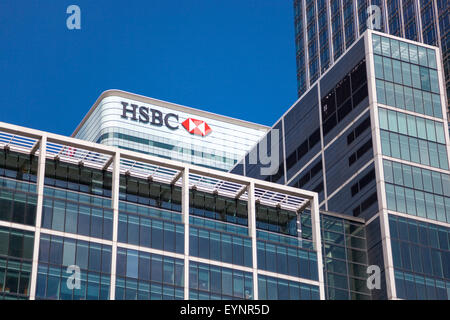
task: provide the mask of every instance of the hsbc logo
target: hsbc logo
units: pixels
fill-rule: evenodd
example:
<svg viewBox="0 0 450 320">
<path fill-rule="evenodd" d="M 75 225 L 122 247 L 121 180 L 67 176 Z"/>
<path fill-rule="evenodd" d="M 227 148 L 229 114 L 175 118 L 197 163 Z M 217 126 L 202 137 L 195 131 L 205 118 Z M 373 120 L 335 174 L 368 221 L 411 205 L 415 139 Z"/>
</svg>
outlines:
<svg viewBox="0 0 450 320">
<path fill-rule="evenodd" d="M 187 118 L 182 124 L 183 126 L 189 133 L 197 135 L 206 136 L 212 132 L 212 130 L 206 122 L 202 120 L 192 119 L 194 118 Z"/>
<path fill-rule="evenodd" d="M 148 124 L 159 127 L 165 126 L 169 129 L 174 130 L 179 130 L 179 115 L 172 113 L 168 113 L 165 115 L 159 110 L 127 103 L 128 102 L 121 102 L 123 110 L 121 118 L 126 119 L 130 119 L 144 124 Z M 181 123 L 184 128 L 191 134 L 203 136 L 208 135 L 213 131 L 205 121 L 189 118 Z"/>
</svg>

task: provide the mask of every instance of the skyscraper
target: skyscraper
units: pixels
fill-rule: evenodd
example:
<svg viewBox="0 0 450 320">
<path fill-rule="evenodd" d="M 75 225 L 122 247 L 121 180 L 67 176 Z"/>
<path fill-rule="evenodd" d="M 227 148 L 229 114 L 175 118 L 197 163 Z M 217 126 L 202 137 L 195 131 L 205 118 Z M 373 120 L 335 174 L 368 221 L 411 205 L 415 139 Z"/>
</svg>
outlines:
<svg viewBox="0 0 450 320">
<path fill-rule="evenodd" d="M 447 0 L 316 0 L 294 0 L 295 22 L 295 34 L 297 65 L 298 93 L 299 97 L 309 89 L 313 84 L 364 32 L 367 28 L 367 10 L 370 5 L 377 5 L 381 10 L 381 22 L 379 31 L 441 48 L 442 60 L 442 65 L 445 75 L 445 80 L 447 100 L 450 96 L 450 80 L 449 19 L 448 13 L 449 7 Z"/>
<path fill-rule="evenodd" d="M 347 239 L 334 232 L 330 222 L 322 230 L 326 298 L 349 298 L 367 293 L 367 287 L 361 285 L 364 263 L 380 267 L 382 278 L 381 289 L 370 290 L 372 299 L 449 299 L 450 281 L 450 181 L 449 158 L 450 143 L 445 102 L 443 73 L 439 48 L 370 30 L 368 30 L 346 50 L 275 124 L 267 135 L 231 172 L 318 192 L 320 209 L 362 219 L 365 228 L 359 228 L 360 238 Z M 270 153 L 279 153 L 280 163 L 276 172 L 268 176 L 260 175 L 260 168 L 265 165 L 252 163 L 250 155 L 272 139 L 276 131 L 280 137 L 275 149 L 271 145 Z M 363 259 L 366 251 L 367 261 Z"/>
</svg>

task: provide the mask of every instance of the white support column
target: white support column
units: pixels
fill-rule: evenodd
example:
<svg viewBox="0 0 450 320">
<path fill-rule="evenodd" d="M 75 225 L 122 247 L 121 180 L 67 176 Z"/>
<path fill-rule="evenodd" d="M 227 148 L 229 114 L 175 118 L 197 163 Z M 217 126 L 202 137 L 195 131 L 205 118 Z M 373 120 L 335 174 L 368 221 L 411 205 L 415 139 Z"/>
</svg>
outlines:
<svg viewBox="0 0 450 320">
<path fill-rule="evenodd" d="M 36 213 L 35 224 L 36 228 L 35 230 L 34 241 L 33 256 L 31 277 L 30 290 L 30 300 L 35 300 L 36 295 L 36 291 L 38 268 L 39 251 L 40 237 L 40 233 L 42 217 L 43 206 L 44 188 L 45 170 L 46 156 L 46 152 L 47 136 L 43 135 L 40 140 L 39 155 L 38 161 L 37 176 L 37 200 Z"/>
<path fill-rule="evenodd" d="M 254 300 L 259 300 L 258 284 L 257 251 L 256 228 L 256 218 L 255 195 L 255 185 L 252 180 L 249 185 L 247 190 L 248 194 L 248 222 L 249 236 L 251 237 L 252 245 L 252 261 L 253 283 L 253 294 Z"/>
<path fill-rule="evenodd" d="M 417 34 L 417 38 L 416 36 L 418 42 L 423 42 L 423 30 L 421 12 L 421 7 L 418 2 L 419 1 L 414 1 L 416 16 L 416 20 L 417 26 L 416 30 Z"/>
<path fill-rule="evenodd" d="M 113 228 L 112 249 L 111 272 L 110 300 L 115 300 L 116 273 L 117 253 L 118 226 L 119 218 L 119 211 L 120 173 L 120 152 L 116 152 L 114 156 L 113 164 L 112 185 L 112 198 L 113 220 Z"/>
<path fill-rule="evenodd" d="M 396 291 L 392 250 L 390 234 L 386 195 L 385 190 L 383 166 L 383 156 L 381 147 L 381 143 L 378 112 L 378 107 L 376 99 L 376 91 L 374 66 L 372 40 L 372 32 L 368 32 L 365 40 L 366 60 L 366 66 L 368 82 L 369 101 L 371 124 L 375 170 L 376 176 L 376 184 L 378 199 L 380 226 L 383 256 L 386 284 L 387 297 L 389 300 L 396 299 Z"/>
<path fill-rule="evenodd" d="M 190 231 L 189 226 L 189 168 L 185 167 L 183 172 L 182 179 L 182 191 L 181 189 L 182 197 L 182 214 L 184 226 L 184 299 L 189 301 L 189 235 Z"/>
<path fill-rule="evenodd" d="M 318 276 L 319 286 L 320 300 L 325 300 L 324 274 L 323 266 L 322 247 L 321 241 L 319 205 L 318 194 L 317 194 L 310 200 L 311 214 L 311 220 L 313 243 L 314 249 L 317 255 L 317 260 Z"/>
</svg>

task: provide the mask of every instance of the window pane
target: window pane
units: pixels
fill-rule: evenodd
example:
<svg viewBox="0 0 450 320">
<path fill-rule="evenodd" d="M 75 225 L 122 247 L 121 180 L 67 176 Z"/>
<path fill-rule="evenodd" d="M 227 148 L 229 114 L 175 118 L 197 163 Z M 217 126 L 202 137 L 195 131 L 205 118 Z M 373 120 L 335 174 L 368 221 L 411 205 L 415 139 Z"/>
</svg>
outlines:
<svg viewBox="0 0 450 320">
<path fill-rule="evenodd" d="M 441 118 L 442 118 L 442 110 L 440 96 L 435 94 L 432 95 L 432 99 L 433 107 L 434 117 Z"/>
<path fill-rule="evenodd" d="M 395 95 L 396 105 L 398 108 L 405 109 L 405 103 L 403 90 L 403 86 L 396 84 L 395 87 Z"/>
<path fill-rule="evenodd" d="M 405 103 L 406 110 L 413 111 L 415 110 L 414 102 L 413 93 L 412 89 L 408 87 L 404 87 Z"/>
<path fill-rule="evenodd" d="M 423 92 L 423 100 L 425 113 L 426 115 L 433 116 L 433 108 L 431 94 L 428 92 Z"/>
<path fill-rule="evenodd" d="M 408 44 L 402 41 L 401 43 L 400 41 L 400 49 L 401 59 L 404 61 L 409 62 L 409 51 Z"/>
<path fill-rule="evenodd" d="M 430 75 L 428 69 L 429 68 L 421 67 L 420 68 L 420 77 L 422 89 L 423 90 L 431 91 Z"/>
<path fill-rule="evenodd" d="M 430 69 L 429 72 L 431 87 L 431 91 L 435 93 L 439 93 L 439 83 L 437 71 L 433 70 Z"/>
<path fill-rule="evenodd" d="M 424 109 L 422 97 L 422 91 L 414 89 L 413 92 L 414 92 L 414 96 L 415 112 L 417 112 L 423 114 L 424 114 Z"/>
<path fill-rule="evenodd" d="M 412 44 L 409 44 L 409 51 L 410 61 L 413 63 L 417 64 L 419 63 L 418 59 L 417 46 Z"/>
<path fill-rule="evenodd" d="M 386 104 L 386 98 L 384 88 L 384 82 L 381 80 L 376 80 L 377 98 L 378 103 L 385 104 Z"/>
<path fill-rule="evenodd" d="M 389 81 L 393 81 L 392 66 L 391 59 L 384 57 L 383 58 L 383 63 L 384 79 Z"/>
<path fill-rule="evenodd" d="M 422 85 L 421 79 L 421 75 L 420 71 L 419 66 L 413 65 L 411 65 L 411 69 L 412 83 L 414 88 L 421 89 L 421 83 Z"/>
<path fill-rule="evenodd" d="M 380 79 L 384 79 L 383 66 L 382 60 L 383 58 L 381 56 L 375 55 L 374 56 L 375 74 L 376 78 Z"/>
<path fill-rule="evenodd" d="M 407 86 L 411 86 L 412 85 L 411 76 L 410 64 L 404 62 L 403 61 L 401 65 L 402 67 L 402 74 L 403 84 Z"/>
</svg>

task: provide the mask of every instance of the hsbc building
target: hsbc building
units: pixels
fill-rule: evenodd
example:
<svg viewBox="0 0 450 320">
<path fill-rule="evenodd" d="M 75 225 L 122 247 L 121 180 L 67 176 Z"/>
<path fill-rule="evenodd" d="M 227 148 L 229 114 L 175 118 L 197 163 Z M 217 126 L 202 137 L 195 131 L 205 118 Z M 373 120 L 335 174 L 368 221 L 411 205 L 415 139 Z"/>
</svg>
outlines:
<svg viewBox="0 0 450 320">
<path fill-rule="evenodd" d="M 118 90 L 108 90 L 99 97 L 72 135 L 77 138 L 116 147 L 123 149 L 194 164 L 225 171 L 230 169 L 267 133 L 268 128 L 264 126 L 171 103 Z"/>
</svg>

